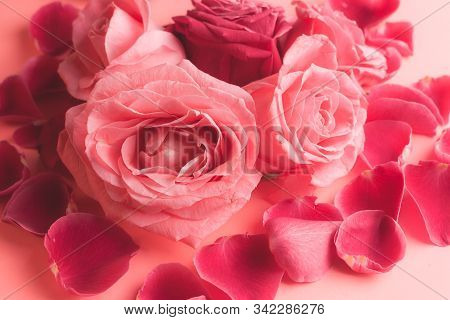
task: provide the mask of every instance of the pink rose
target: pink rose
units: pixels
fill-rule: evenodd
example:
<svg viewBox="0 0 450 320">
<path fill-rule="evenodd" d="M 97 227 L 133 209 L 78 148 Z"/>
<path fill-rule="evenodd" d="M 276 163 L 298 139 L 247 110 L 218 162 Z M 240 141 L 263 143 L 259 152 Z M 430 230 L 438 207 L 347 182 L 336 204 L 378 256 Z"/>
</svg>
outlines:
<svg viewBox="0 0 450 320">
<path fill-rule="evenodd" d="M 69 92 L 76 98 L 86 100 L 90 91 L 97 80 L 109 73 L 124 70 L 140 70 L 164 63 L 177 63 L 184 58 L 184 52 L 182 46 L 172 34 L 162 30 L 155 25 L 150 16 L 150 0 L 90 0 L 73 24 L 73 33 L 72 38 L 75 51 L 66 58 L 61 64 L 59 71 L 68 88 Z"/>
<path fill-rule="evenodd" d="M 357 79 L 363 87 L 369 87 L 384 81 L 388 79 L 386 60 L 385 56 L 375 48 L 368 46 L 365 42 L 365 37 L 363 32 L 355 22 L 346 18 L 342 12 L 331 9 L 329 5 L 317 6 L 312 6 L 302 1 L 298 1 L 296 10 L 298 19 L 290 33 L 288 35 L 285 46 L 285 52 L 294 43 L 299 36 L 304 35 L 313 35 L 318 34 L 325 35 L 335 45 L 338 65 L 338 69 L 347 73 Z"/>
<path fill-rule="evenodd" d="M 345 175 L 353 168 L 358 155 L 362 150 L 364 142 L 363 126 L 366 119 L 366 101 L 361 86 L 345 73 L 337 71 L 338 65 L 335 46 L 324 35 L 300 36 L 287 52 L 279 74 L 256 82 L 246 87 L 255 100 L 257 112 L 257 121 L 261 139 L 259 166 L 262 172 L 269 174 L 295 173 L 304 168 L 311 172 L 312 184 L 325 187 L 336 179 Z"/>
<path fill-rule="evenodd" d="M 185 59 L 178 65 L 165 64 L 131 74 L 117 73 L 99 80 L 86 103 L 69 110 L 66 119 L 66 130 L 60 135 L 59 154 L 80 187 L 100 203 L 107 215 L 126 220 L 165 236 L 193 244 L 226 222 L 229 217 L 247 202 L 261 175 L 253 169 L 257 158 L 259 141 L 255 128 L 254 103 L 250 95 L 244 90 L 216 79 L 198 70 Z"/>
</svg>

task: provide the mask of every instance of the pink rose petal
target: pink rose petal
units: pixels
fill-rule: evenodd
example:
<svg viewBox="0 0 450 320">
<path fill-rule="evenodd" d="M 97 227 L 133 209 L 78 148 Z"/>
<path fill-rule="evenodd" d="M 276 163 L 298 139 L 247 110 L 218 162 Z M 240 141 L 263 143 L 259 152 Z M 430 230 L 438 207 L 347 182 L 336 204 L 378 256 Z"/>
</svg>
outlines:
<svg viewBox="0 0 450 320">
<path fill-rule="evenodd" d="M 53 2 L 42 7 L 32 16 L 30 26 L 30 31 L 32 35 L 36 40 L 41 51 L 46 54 L 53 55 L 60 55 L 69 49 L 72 44 L 72 23 L 78 15 L 78 10 L 71 5 L 58 2 Z"/>
<path fill-rule="evenodd" d="M 203 247 L 197 253 L 194 258 L 194 264 L 201 278 L 215 286 L 227 294 L 232 299 L 265 300 L 274 299 L 284 272 L 278 267 L 269 249 L 268 241 L 265 235 L 235 235 L 235 236 L 219 238 L 214 244 Z"/>
<path fill-rule="evenodd" d="M 23 164 L 21 156 L 15 148 L 6 141 L 0 141 L 0 197 L 9 195 L 21 185 L 29 176 L 30 172 L 28 168 Z"/>
<path fill-rule="evenodd" d="M 199 278 L 186 267 L 178 263 L 160 264 L 148 274 L 143 285 L 139 291 L 137 297 L 140 300 L 183 300 L 204 298 L 208 296 L 208 293 L 201 283 Z"/>
<path fill-rule="evenodd" d="M 423 161 L 416 165 L 408 165 L 405 169 L 406 186 L 411 195 L 414 199 L 420 211 L 422 216 L 431 241 L 438 246 L 446 246 L 450 244 L 450 174 L 450 168 L 449 164 L 440 163 L 435 161 Z"/>
<path fill-rule="evenodd" d="M 136 253 L 138 247 L 124 230 L 112 222 L 102 217 L 84 213 L 72 213 L 57 220 L 50 228 L 45 238 L 44 244 L 54 265 L 54 271 L 57 278 L 63 287 L 79 295 L 91 295 L 101 293 L 110 287 L 128 270 L 130 258 Z"/>
<path fill-rule="evenodd" d="M 374 169 L 365 171 L 359 176 L 353 180 L 338 193 L 335 198 L 335 206 L 340 209 L 343 216 L 347 217 L 358 211 L 367 210 L 381 210 L 397 221 L 404 193 L 404 177 L 398 163 L 390 162 L 385 164 L 377 166 Z"/>
<path fill-rule="evenodd" d="M 361 28 L 376 25 L 396 11 L 400 4 L 400 0 L 333 0 L 329 0 L 330 5 L 335 9 L 341 11 L 349 18 L 356 21 Z"/>
<path fill-rule="evenodd" d="M 450 109 L 450 76 L 442 76 L 437 78 L 432 78 L 428 77 L 423 79 L 415 84 L 416 88 L 422 91 L 431 98 L 436 103 L 445 122 L 449 121 Z"/>
<path fill-rule="evenodd" d="M 336 234 L 335 241 L 338 256 L 345 261 L 352 270 L 362 273 L 377 273 L 386 272 L 392 269 L 397 262 L 401 260 L 404 256 L 406 248 L 406 238 L 403 231 L 396 221 L 382 211 L 374 210 L 356 212 L 344 220 Z"/>
<path fill-rule="evenodd" d="M 53 173 L 42 173 L 32 177 L 25 182 L 16 190 L 4 209 L 4 213 L 3 220 L 16 223 L 28 231 L 40 235 L 45 234 L 53 223 L 59 218 L 65 215 L 69 200 L 69 190 L 67 184 L 61 176 Z"/>
<path fill-rule="evenodd" d="M 372 167 L 392 161 L 403 163 L 404 159 L 409 151 L 412 137 L 412 129 L 408 124 L 400 121 L 386 120 L 379 120 L 366 123 L 364 128 L 365 134 L 365 144 L 363 154 L 363 159 Z"/>
<path fill-rule="evenodd" d="M 445 163 L 450 164 L 450 129 L 444 131 L 441 136 L 437 142 L 435 146 L 435 152 L 437 157 L 441 162 Z"/>
</svg>

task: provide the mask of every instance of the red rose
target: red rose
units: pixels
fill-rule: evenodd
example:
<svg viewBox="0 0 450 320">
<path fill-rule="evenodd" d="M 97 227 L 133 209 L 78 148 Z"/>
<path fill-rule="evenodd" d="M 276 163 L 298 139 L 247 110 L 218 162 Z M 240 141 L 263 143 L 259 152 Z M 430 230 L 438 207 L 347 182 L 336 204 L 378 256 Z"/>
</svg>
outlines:
<svg viewBox="0 0 450 320">
<path fill-rule="evenodd" d="M 290 24 L 286 22 L 283 9 L 279 7 L 273 7 L 267 4 L 248 0 L 193 0 L 194 9 L 189 11 L 186 16 L 173 17 L 175 23 L 168 28 L 177 35 L 184 45 L 188 59 L 203 71 L 215 77 L 230 83 L 242 86 L 278 72 L 281 65 L 281 59 L 277 44 L 277 40 L 291 28 Z"/>
</svg>

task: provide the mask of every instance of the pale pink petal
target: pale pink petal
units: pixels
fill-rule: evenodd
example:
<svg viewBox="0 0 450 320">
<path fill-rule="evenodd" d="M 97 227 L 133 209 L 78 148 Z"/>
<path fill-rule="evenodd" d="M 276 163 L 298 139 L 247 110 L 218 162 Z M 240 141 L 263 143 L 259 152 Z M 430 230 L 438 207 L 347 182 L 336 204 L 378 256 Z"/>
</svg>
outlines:
<svg viewBox="0 0 450 320">
<path fill-rule="evenodd" d="M 374 210 L 368 210 L 355 213 L 344 220 L 336 234 L 335 243 L 338 256 L 345 261 L 352 270 L 362 273 L 380 273 L 389 271 L 404 257 L 406 248 L 406 238 L 403 231 L 396 221 L 382 211 Z"/>
<path fill-rule="evenodd" d="M 445 130 L 437 142 L 435 146 L 435 152 L 437 157 L 440 161 L 445 163 L 450 164 L 450 130 Z"/>
<path fill-rule="evenodd" d="M 414 199 L 420 211 L 422 216 L 431 241 L 438 246 L 446 246 L 450 244 L 450 185 L 450 165 L 433 161 L 423 161 L 416 165 L 408 165 L 405 169 L 406 186 L 411 195 Z"/>
<path fill-rule="evenodd" d="M 130 258 L 136 253 L 138 247 L 126 232 L 116 224 L 102 217 L 84 213 L 72 213 L 57 220 L 50 228 L 45 238 L 44 244 L 54 265 L 52 269 L 63 287 L 79 295 L 91 295 L 100 293 L 108 289 L 128 270 Z"/>
<path fill-rule="evenodd" d="M 137 300 L 184 300 L 204 298 L 208 296 L 206 289 L 202 285 L 200 280 L 194 273 L 184 266 L 178 263 L 168 263 L 159 265 L 148 274 L 143 285 L 140 289 L 137 295 Z"/>
<path fill-rule="evenodd" d="M 403 163 L 410 149 L 412 134 L 412 129 L 408 124 L 400 121 L 386 120 L 378 120 L 366 123 L 364 128 L 365 132 L 365 144 L 363 154 L 364 160 L 372 167 L 392 161 Z"/>
<path fill-rule="evenodd" d="M 269 249 L 268 241 L 265 235 L 235 235 L 235 236 L 219 238 L 214 244 L 203 247 L 196 254 L 194 258 L 194 263 L 201 278 L 215 286 L 224 292 L 232 299 L 241 299 L 252 300 L 261 299 L 266 300 L 273 299 L 277 291 L 284 272 L 277 265 Z"/>
<path fill-rule="evenodd" d="M 16 149 L 6 141 L 0 141 L 0 197 L 10 195 L 14 191 L 29 177 L 30 173 L 29 169 L 24 165 L 22 157 Z"/>
<path fill-rule="evenodd" d="M 344 217 L 348 217 L 356 212 L 364 210 L 381 210 L 397 221 L 404 193 L 404 177 L 401 169 L 397 162 L 389 162 L 378 166 L 371 170 L 367 170 L 363 172 L 338 192 L 335 198 L 335 205 L 341 212 Z"/>
</svg>

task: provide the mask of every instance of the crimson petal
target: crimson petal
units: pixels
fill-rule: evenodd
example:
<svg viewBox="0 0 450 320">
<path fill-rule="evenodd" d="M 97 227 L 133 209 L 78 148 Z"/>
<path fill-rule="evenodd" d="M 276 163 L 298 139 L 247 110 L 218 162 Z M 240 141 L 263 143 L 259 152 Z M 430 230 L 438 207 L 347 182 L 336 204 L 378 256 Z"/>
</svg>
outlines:
<svg viewBox="0 0 450 320">
<path fill-rule="evenodd" d="M 450 241 L 450 182 L 450 165 L 433 161 L 423 161 L 416 165 L 410 165 L 406 166 L 405 171 L 406 185 L 408 190 L 415 201 L 422 215 L 428 233 L 431 241 L 438 246 L 444 246 L 449 245 Z"/>
<path fill-rule="evenodd" d="M 79 295 L 91 295 L 101 293 L 109 288 L 121 277 L 125 274 L 129 267 L 129 261 L 139 248 L 126 232 L 116 224 L 100 216 L 83 213 L 71 213 L 57 220 L 50 228 L 45 238 L 44 244 L 53 263 L 53 269 L 57 278 L 63 287 Z"/>
<path fill-rule="evenodd" d="M 379 120 L 366 123 L 364 128 L 365 134 L 365 144 L 363 154 L 363 158 L 368 164 L 371 167 L 393 161 L 403 163 L 410 149 L 412 134 L 412 129 L 408 124 L 400 121 L 386 120 Z"/>
<path fill-rule="evenodd" d="M 444 131 L 441 136 L 437 142 L 435 146 L 435 152 L 437 157 L 440 161 L 445 163 L 450 164 L 450 129 Z"/>
<path fill-rule="evenodd" d="M 423 79 L 415 84 L 415 87 L 422 91 L 432 99 L 436 103 L 445 122 L 449 121 L 450 109 L 450 76 L 442 76 L 437 78 L 432 78 L 428 77 Z"/>
<path fill-rule="evenodd" d="M 23 148 L 36 148 L 40 145 L 39 136 L 40 136 L 42 127 L 39 125 L 31 124 L 27 124 L 27 125 L 20 127 L 14 131 L 13 135 L 13 139 L 15 143 L 19 146 Z"/>
<path fill-rule="evenodd" d="M 278 289 L 281 280 L 284 273 L 277 265 L 269 249 L 268 241 L 265 235 L 235 235 L 233 236 L 219 238 L 214 244 L 203 247 L 196 254 L 194 258 L 194 264 L 201 278 L 210 283 L 227 294 L 231 299 L 264 300 L 269 300 L 274 298 Z"/>
<path fill-rule="evenodd" d="M 382 211 L 376 210 L 367 210 L 358 212 L 346 218 L 340 226 L 335 238 L 335 243 L 338 256 L 343 259 L 352 270 L 362 273 L 377 273 L 386 272 L 392 269 L 397 262 L 401 260 L 404 256 L 406 248 L 406 238 L 403 231 L 396 221 Z"/>
<path fill-rule="evenodd" d="M 21 185 L 29 176 L 30 172 L 28 168 L 23 164 L 21 156 L 15 148 L 6 141 L 0 141 L 0 196 L 4 196 L 9 195 Z"/>
<path fill-rule="evenodd" d="M 58 2 L 53 2 L 42 7 L 32 16 L 30 26 L 30 31 L 32 35 L 36 40 L 41 51 L 46 54 L 53 55 L 59 55 L 67 51 L 72 44 L 72 23 L 78 15 L 78 10 L 71 5 Z"/>
<path fill-rule="evenodd" d="M 335 206 L 340 209 L 343 216 L 347 217 L 358 211 L 367 210 L 382 210 L 388 215 L 397 221 L 404 193 L 404 179 L 402 171 L 398 164 L 394 162 L 390 162 L 385 164 L 377 166 L 373 169 L 364 171 L 341 190 L 337 194 L 335 198 Z"/>
<path fill-rule="evenodd" d="M 201 283 L 199 278 L 186 267 L 178 263 L 160 264 L 148 274 L 143 285 L 139 291 L 137 297 L 140 300 L 181 300 L 198 299 L 202 297 L 207 297 L 208 293 Z"/>
<path fill-rule="evenodd" d="M 16 223 L 28 231 L 40 235 L 45 234 L 54 221 L 66 214 L 66 210 L 69 202 L 69 189 L 64 179 L 60 175 L 48 172 L 35 175 L 26 181 L 15 191 L 5 207 L 4 212 L 3 220 Z"/>
</svg>

